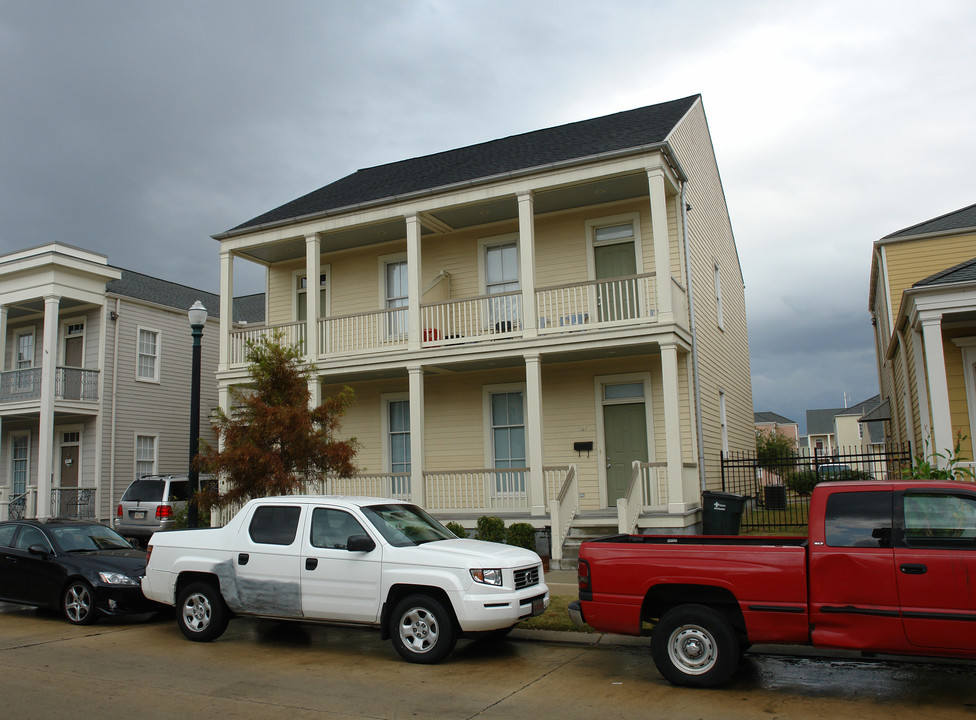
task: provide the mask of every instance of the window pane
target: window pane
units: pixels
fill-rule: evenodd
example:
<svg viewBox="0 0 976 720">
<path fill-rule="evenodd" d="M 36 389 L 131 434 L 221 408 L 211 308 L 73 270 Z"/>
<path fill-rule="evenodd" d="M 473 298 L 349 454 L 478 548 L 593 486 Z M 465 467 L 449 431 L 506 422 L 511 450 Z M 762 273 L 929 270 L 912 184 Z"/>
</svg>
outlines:
<svg viewBox="0 0 976 720">
<path fill-rule="evenodd" d="M 518 260 L 516 243 L 486 247 L 486 283 L 490 289 L 488 293 L 494 293 L 518 290 Z"/>
<path fill-rule="evenodd" d="M 644 398 L 643 387 L 643 383 L 629 383 L 613 385 L 608 385 L 604 387 L 604 396 L 607 400 L 631 398 Z"/>
<path fill-rule="evenodd" d="M 249 532 L 251 539 L 256 543 L 282 545 L 289 545 L 294 541 L 301 511 L 300 507 L 290 506 L 266 506 L 257 507 L 250 523 Z"/>
<path fill-rule="evenodd" d="M 632 239 L 634 235 L 632 223 L 630 223 L 606 227 L 597 228 L 595 232 L 595 242 L 605 242 L 624 239 Z"/>
<path fill-rule="evenodd" d="M 892 499 L 891 492 L 849 492 L 835 493 L 828 497 L 826 512 L 826 541 L 830 547 L 890 547 L 891 529 Z"/>
<path fill-rule="evenodd" d="M 976 501 L 971 498 L 942 494 L 912 494 L 904 496 L 904 509 L 906 540 L 910 546 L 934 546 L 943 545 L 948 547 L 961 543 L 971 545 L 976 537 Z"/>
</svg>

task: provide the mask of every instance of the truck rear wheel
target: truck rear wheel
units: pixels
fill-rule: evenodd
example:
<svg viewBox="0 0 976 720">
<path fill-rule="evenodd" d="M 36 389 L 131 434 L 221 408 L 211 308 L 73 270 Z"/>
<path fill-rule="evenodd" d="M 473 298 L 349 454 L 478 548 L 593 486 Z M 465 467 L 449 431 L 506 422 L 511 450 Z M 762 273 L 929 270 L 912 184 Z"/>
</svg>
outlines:
<svg viewBox="0 0 976 720">
<path fill-rule="evenodd" d="M 456 643 L 457 637 L 450 612 L 437 599 L 420 594 L 408 596 L 398 603 L 390 617 L 390 635 L 393 646 L 402 657 L 409 662 L 424 664 L 433 664 L 441 661 L 452 651 Z"/>
<path fill-rule="evenodd" d="M 654 628 L 651 642 L 652 656 L 660 673 L 673 684 L 694 687 L 713 687 L 727 682 L 736 670 L 740 656 L 738 639 L 730 623 L 722 613 L 704 605 L 689 604 L 676 607 L 666 612 Z"/>
<path fill-rule="evenodd" d="M 214 640 L 224 633 L 229 621 L 229 613 L 218 588 L 211 582 L 200 581 L 189 583 L 180 591 L 177 603 L 177 622 L 184 636 L 193 641 L 206 642 Z"/>
</svg>

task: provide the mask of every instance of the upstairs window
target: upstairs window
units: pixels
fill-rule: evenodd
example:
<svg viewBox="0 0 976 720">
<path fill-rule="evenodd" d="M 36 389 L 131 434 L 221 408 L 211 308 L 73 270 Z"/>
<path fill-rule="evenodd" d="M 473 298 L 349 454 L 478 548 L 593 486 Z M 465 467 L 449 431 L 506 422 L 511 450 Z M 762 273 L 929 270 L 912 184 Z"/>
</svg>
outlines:
<svg viewBox="0 0 976 720">
<path fill-rule="evenodd" d="M 159 331 L 140 328 L 138 332 L 137 355 L 137 379 L 142 381 L 159 382 Z"/>
</svg>

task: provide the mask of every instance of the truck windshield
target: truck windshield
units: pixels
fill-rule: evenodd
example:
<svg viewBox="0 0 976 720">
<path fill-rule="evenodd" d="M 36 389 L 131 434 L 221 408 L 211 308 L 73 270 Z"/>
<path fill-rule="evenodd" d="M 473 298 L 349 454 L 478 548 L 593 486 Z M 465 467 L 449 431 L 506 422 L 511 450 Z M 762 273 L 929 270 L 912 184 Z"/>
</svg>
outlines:
<svg viewBox="0 0 976 720">
<path fill-rule="evenodd" d="M 454 539 L 455 535 L 419 507 L 405 504 L 383 504 L 363 507 L 363 512 L 371 523 L 391 545 L 398 547 L 414 546 L 429 542 L 450 539 Z"/>
</svg>

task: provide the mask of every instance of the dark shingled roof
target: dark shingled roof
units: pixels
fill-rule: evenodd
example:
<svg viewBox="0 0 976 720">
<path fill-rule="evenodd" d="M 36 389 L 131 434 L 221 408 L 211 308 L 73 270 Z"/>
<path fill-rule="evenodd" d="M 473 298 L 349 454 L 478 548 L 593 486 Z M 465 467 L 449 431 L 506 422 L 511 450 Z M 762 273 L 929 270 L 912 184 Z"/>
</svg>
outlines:
<svg viewBox="0 0 976 720">
<path fill-rule="evenodd" d="M 663 142 L 700 96 L 694 96 L 592 119 L 522 134 L 434 154 L 363 169 L 239 225 L 227 232 L 280 222 L 460 183 L 477 181 L 504 174 Z"/>
<path fill-rule="evenodd" d="M 934 274 L 915 283 L 912 287 L 923 287 L 968 282 L 976 282 L 976 258 L 975 258 Z"/>
<path fill-rule="evenodd" d="M 796 424 L 796 422 L 774 412 L 766 411 L 762 411 L 760 412 L 754 412 L 754 424 L 766 423 L 789 424 Z"/>
<path fill-rule="evenodd" d="M 109 281 L 106 286 L 108 292 L 186 311 L 196 300 L 200 300 L 207 309 L 209 316 L 218 318 L 220 304 L 218 295 L 128 270 L 121 270 L 123 276 L 118 280 Z M 264 321 L 264 294 L 255 294 L 234 299 L 235 321 L 260 322 Z"/>
<path fill-rule="evenodd" d="M 885 236 L 882 240 L 945 232 L 949 232 L 967 229 L 976 229 L 976 204 L 948 213 L 933 219 L 925 221 Z"/>
</svg>

